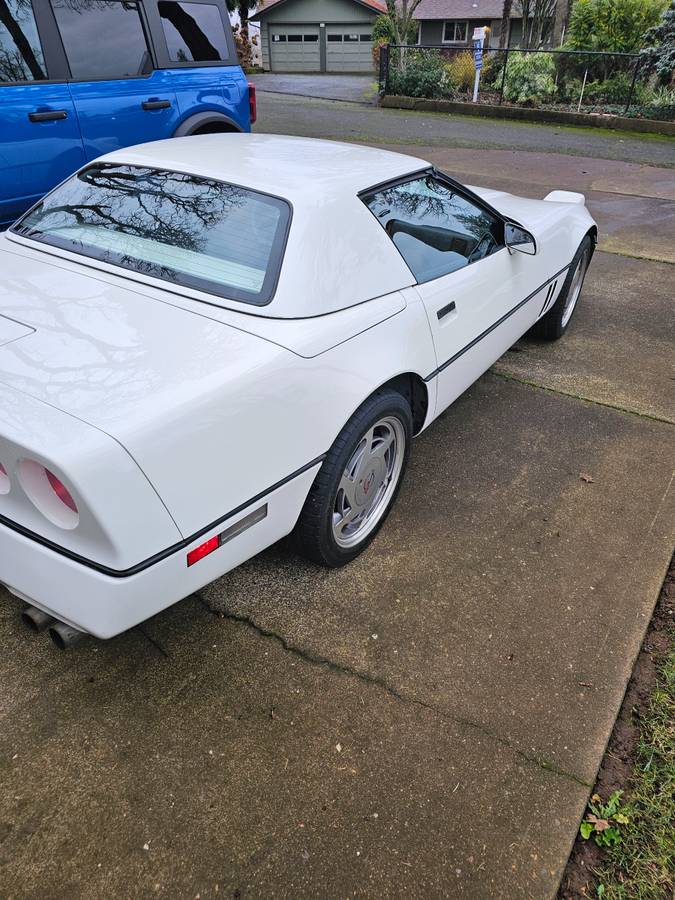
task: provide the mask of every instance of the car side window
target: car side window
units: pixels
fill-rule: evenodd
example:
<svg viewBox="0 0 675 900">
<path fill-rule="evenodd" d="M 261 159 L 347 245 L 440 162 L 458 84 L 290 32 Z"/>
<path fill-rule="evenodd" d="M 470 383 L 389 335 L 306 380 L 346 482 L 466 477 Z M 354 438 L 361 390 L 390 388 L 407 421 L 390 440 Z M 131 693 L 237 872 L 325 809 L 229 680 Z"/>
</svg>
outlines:
<svg viewBox="0 0 675 900">
<path fill-rule="evenodd" d="M 203 62 L 228 60 L 227 40 L 219 9 L 216 5 L 194 2 L 176 2 L 176 0 L 160 0 L 158 7 L 170 59 L 177 62 Z"/>
<path fill-rule="evenodd" d="M 0 0 L 0 82 L 18 82 L 46 79 L 46 73 L 42 49 L 34 16 L 32 4 L 26 0 Z"/>
<path fill-rule="evenodd" d="M 69 0 L 50 0 L 68 60 L 72 76 L 74 80 L 111 79 L 147 75 L 153 67 L 137 3 L 132 0 L 89 0 L 85 3 L 74 3 Z"/>
<path fill-rule="evenodd" d="M 381 189 L 364 197 L 365 203 L 384 228 L 419 283 L 423 283 L 450 273 L 486 257 L 503 246 L 503 224 L 497 217 L 468 199 L 449 184 L 431 175 L 427 175 Z"/>
</svg>

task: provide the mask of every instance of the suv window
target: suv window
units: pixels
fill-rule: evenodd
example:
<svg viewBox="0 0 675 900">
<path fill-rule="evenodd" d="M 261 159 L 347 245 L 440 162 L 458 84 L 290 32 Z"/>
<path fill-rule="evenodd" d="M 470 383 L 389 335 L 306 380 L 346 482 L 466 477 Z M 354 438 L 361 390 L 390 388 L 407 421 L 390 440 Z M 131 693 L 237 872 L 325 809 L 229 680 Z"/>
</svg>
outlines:
<svg viewBox="0 0 675 900">
<path fill-rule="evenodd" d="M 13 230 L 27 237 L 159 279 L 262 306 L 272 298 L 278 274 L 291 210 L 285 201 L 220 181 L 175 172 L 115 164 L 97 164 L 79 172 L 54 190 L 17 223 Z"/>
<path fill-rule="evenodd" d="M 455 191 L 451 185 L 429 175 L 384 188 L 364 197 L 364 201 L 385 229 L 419 283 L 443 276 L 489 255 L 503 246 L 503 225 L 498 218 Z"/>
<path fill-rule="evenodd" d="M 110 79 L 143 75 L 151 71 L 152 63 L 137 3 L 129 0 L 89 0 L 85 3 L 73 3 L 68 0 L 52 0 L 52 5 L 66 53 L 73 78 L 77 80 Z"/>
<path fill-rule="evenodd" d="M 46 79 L 46 74 L 41 44 L 38 35 L 32 5 L 24 0 L 0 0 L 0 82 L 14 82 Z"/>
<path fill-rule="evenodd" d="M 192 2 L 176 2 L 176 0 L 160 0 L 158 7 L 170 59 L 179 62 L 190 62 L 222 61 L 228 58 L 227 40 L 219 9 L 215 5 Z"/>
</svg>

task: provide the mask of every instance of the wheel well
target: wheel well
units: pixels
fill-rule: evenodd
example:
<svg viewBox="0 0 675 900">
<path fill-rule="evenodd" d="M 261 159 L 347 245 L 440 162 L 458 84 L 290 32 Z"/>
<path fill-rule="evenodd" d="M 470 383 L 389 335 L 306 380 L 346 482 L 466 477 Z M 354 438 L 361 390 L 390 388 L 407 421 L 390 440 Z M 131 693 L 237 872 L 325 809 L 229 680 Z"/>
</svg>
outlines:
<svg viewBox="0 0 675 900">
<path fill-rule="evenodd" d="M 413 433 L 417 434 L 422 428 L 427 417 L 429 399 L 427 386 L 421 377 L 415 373 L 405 373 L 395 377 L 381 386 L 379 389 L 390 388 L 400 393 L 410 404 L 413 418 Z"/>
<path fill-rule="evenodd" d="M 204 125 L 191 132 L 192 135 L 201 135 L 219 133 L 227 133 L 234 132 L 238 130 L 226 122 L 221 122 L 215 121 Z"/>
<path fill-rule="evenodd" d="M 588 230 L 587 235 L 592 239 L 592 248 L 593 252 L 594 252 L 598 242 L 598 228 L 594 225 Z"/>
</svg>

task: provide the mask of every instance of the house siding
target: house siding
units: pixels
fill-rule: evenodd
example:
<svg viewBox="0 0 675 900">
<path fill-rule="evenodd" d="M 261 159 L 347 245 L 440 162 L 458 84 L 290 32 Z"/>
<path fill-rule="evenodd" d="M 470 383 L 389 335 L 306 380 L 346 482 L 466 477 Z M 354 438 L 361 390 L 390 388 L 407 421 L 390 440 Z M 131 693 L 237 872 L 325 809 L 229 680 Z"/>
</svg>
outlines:
<svg viewBox="0 0 675 900">
<path fill-rule="evenodd" d="M 324 24 L 363 25 L 372 24 L 377 17 L 377 13 L 349 0 L 288 0 L 278 6 L 274 5 L 267 11 L 263 8 L 259 14 L 261 33 L 261 51 L 263 68 L 268 72 L 273 68 L 270 56 L 270 28 L 287 25 L 316 25 Z"/>
</svg>

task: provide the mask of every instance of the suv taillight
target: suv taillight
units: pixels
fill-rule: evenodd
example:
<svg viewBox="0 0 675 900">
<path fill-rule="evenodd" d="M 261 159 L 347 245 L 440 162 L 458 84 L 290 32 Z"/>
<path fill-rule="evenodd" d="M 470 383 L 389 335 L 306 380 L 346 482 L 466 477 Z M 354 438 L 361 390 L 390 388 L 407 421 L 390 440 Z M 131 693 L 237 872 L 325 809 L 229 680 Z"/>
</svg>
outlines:
<svg viewBox="0 0 675 900">
<path fill-rule="evenodd" d="M 256 87 L 252 82 L 248 82 L 249 99 L 250 115 L 250 123 L 253 124 L 256 122 L 257 116 L 256 93 Z"/>
</svg>

